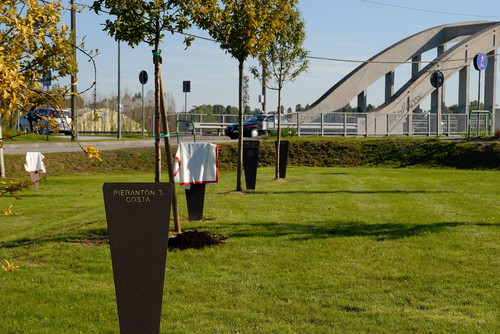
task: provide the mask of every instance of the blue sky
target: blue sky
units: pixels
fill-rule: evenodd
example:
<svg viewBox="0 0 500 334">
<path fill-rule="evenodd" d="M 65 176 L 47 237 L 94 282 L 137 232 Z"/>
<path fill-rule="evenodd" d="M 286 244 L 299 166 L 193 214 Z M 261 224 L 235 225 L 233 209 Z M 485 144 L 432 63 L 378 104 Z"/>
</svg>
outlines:
<svg viewBox="0 0 500 334">
<path fill-rule="evenodd" d="M 310 51 L 310 56 L 351 60 L 366 60 L 387 47 L 411 35 L 432 27 L 444 24 L 467 21 L 500 21 L 500 2 L 496 0 L 485 0 L 478 2 L 467 0 L 421 0 L 417 1 L 395 0 L 366 1 L 361 0 L 300 0 L 299 7 L 306 22 L 307 38 L 304 47 Z M 191 80 L 191 91 L 187 97 L 187 109 L 204 104 L 238 105 L 238 65 L 236 60 L 219 48 L 218 44 L 205 40 L 195 40 L 190 48 L 184 49 L 183 36 L 167 34 L 162 47 L 165 90 L 174 96 L 178 112 L 184 111 L 185 96 L 182 92 L 182 81 Z M 99 54 L 95 59 L 97 66 L 97 91 L 100 96 L 116 96 L 118 83 L 117 43 L 103 31 L 101 24 L 108 18 L 105 14 L 99 16 L 88 9 L 77 15 L 77 33 L 79 38 L 85 37 L 85 49 L 99 49 Z M 310 59 L 308 72 L 303 74 L 293 83 L 288 83 L 283 89 L 283 105 L 294 110 L 297 104 L 304 106 L 315 101 L 332 86 L 356 67 L 357 63 Z M 138 77 L 141 70 L 147 71 L 150 79 L 144 90 L 153 89 L 153 67 L 150 47 L 144 44 L 133 49 L 121 43 L 121 90 L 132 94 L 140 92 L 141 88 Z M 93 69 L 83 55 L 79 54 L 79 91 L 89 87 L 93 81 Z M 377 105 L 383 101 L 383 85 L 381 80 L 368 89 L 368 102 Z M 250 108 L 261 108 L 258 99 L 261 88 L 259 82 L 250 75 Z M 396 88 L 409 79 L 409 66 L 404 65 L 396 71 Z M 456 86 L 450 81 L 446 93 L 447 105 L 456 103 Z M 275 110 L 277 101 L 275 92 L 268 91 L 267 110 Z M 471 92 L 477 91 L 477 76 L 474 70 L 471 74 Z M 209 37 L 206 31 L 192 30 L 193 34 Z M 62 21 L 69 25 L 70 15 L 66 12 Z M 246 68 L 257 64 L 251 58 L 246 64 Z"/>
</svg>

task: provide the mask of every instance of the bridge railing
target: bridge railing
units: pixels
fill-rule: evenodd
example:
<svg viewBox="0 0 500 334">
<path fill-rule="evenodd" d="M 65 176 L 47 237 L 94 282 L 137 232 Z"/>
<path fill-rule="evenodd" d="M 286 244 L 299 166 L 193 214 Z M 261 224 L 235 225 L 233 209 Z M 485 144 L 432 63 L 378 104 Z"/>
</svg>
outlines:
<svg viewBox="0 0 500 334">
<path fill-rule="evenodd" d="M 409 113 L 394 121 L 394 115 L 388 114 L 366 113 L 346 113 L 342 112 L 328 113 L 297 112 L 283 115 L 285 122 L 282 123 L 282 127 L 291 129 L 299 136 L 315 135 L 324 136 L 387 136 L 391 135 L 410 136 L 437 136 L 436 114 L 424 113 Z M 193 122 L 197 133 L 204 134 L 223 134 L 223 128 L 227 125 L 238 121 L 238 115 L 210 115 L 177 113 L 168 115 L 176 120 L 187 120 Z M 462 136 L 467 134 L 469 122 L 468 115 L 464 114 L 443 114 L 441 118 L 439 134 L 446 136 Z M 484 133 L 488 127 L 487 120 L 479 115 L 473 115 L 470 120 L 471 126 L 476 133 Z"/>
<path fill-rule="evenodd" d="M 299 136 L 317 135 L 322 136 L 386 136 L 390 135 L 411 136 L 437 136 L 437 125 L 436 114 L 424 113 L 409 113 L 395 120 L 393 115 L 370 113 L 320 113 L 298 112 L 283 115 L 284 120 L 282 127 L 291 129 Z M 223 135 L 225 125 L 238 122 L 238 115 L 206 114 L 193 114 L 177 113 L 168 115 L 170 131 L 175 133 L 177 121 L 182 120 L 194 123 L 196 134 L 217 135 Z M 439 134 L 445 136 L 462 136 L 467 134 L 469 122 L 471 126 L 471 134 L 478 135 L 486 133 L 491 125 L 491 119 L 479 114 L 472 115 L 470 119 L 467 114 L 443 114 L 439 126 Z M 150 132 L 154 120 L 150 119 L 146 127 L 146 131 Z M 94 129 L 79 129 L 87 134 L 97 131 Z M 121 131 L 132 132 L 137 132 L 137 130 L 125 128 Z"/>
</svg>

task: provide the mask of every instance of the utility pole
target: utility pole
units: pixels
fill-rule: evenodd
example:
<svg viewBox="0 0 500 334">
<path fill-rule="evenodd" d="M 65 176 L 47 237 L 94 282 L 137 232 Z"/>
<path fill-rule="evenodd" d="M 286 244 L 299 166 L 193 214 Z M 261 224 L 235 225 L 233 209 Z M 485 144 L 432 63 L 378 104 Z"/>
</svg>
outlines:
<svg viewBox="0 0 500 334">
<path fill-rule="evenodd" d="M 264 65 L 262 65 L 262 97 L 260 102 L 262 105 L 262 113 L 265 114 L 266 112 L 266 69 Z"/>
<path fill-rule="evenodd" d="M 76 101 L 77 87 L 77 72 L 71 75 L 71 113 L 72 119 L 74 126 L 72 133 L 72 141 L 75 141 L 78 137 L 78 113 Z M 77 60 L 77 50 L 76 45 L 77 41 L 76 22 L 76 11 L 75 7 L 74 0 L 70 0 L 71 24 L 71 30 L 73 49 L 73 58 L 76 64 Z"/>
<path fill-rule="evenodd" d="M 121 137 L 121 120 L 122 116 L 121 103 L 121 56 L 120 43 L 118 40 L 118 93 L 117 100 L 118 106 L 117 113 L 118 117 L 117 124 L 117 138 L 120 139 Z"/>
</svg>

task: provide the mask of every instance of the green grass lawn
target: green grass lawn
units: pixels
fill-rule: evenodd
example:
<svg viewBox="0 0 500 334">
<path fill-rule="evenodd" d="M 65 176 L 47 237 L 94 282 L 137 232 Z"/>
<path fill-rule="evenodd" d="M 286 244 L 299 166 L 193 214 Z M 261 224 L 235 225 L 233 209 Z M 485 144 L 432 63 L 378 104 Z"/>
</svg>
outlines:
<svg viewBox="0 0 500 334">
<path fill-rule="evenodd" d="M 219 185 L 207 186 L 204 220 L 200 222 L 181 221 L 184 230 L 200 230 L 229 235 L 226 244 L 198 250 L 173 251 L 168 253 L 161 333 L 500 333 L 500 208 L 500 171 L 363 168 L 312 168 L 290 167 L 285 182 L 273 182 L 273 168 L 258 169 L 257 190 L 242 194 L 231 193 L 235 186 L 235 173 L 221 174 Z M 0 211 L 12 205 L 13 215 L 0 217 L 0 260 L 7 259 L 20 268 L 0 274 L 0 333 L 119 333 L 109 250 L 105 242 L 106 226 L 102 195 L 102 182 L 150 182 L 154 175 L 50 176 L 40 184 L 40 190 L 23 192 L 21 201 L 6 197 L 0 198 Z M 187 216 L 183 191 L 179 191 L 181 217 Z"/>
</svg>

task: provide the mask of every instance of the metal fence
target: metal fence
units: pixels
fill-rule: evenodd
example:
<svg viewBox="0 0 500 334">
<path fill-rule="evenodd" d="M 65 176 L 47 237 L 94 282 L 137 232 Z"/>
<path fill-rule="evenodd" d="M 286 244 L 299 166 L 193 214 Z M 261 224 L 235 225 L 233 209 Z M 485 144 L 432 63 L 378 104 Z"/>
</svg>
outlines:
<svg viewBox="0 0 500 334">
<path fill-rule="evenodd" d="M 401 117 L 389 114 L 363 113 L 319 113 L 300 112 L 283 115 L 282 127 L 292 130 L 299 136 L 315 135 L 324 136 L 386 136 L 391 135 L 414 136 L 434 136 L 438 135 L 451 136 L 463 136 L 468 134 L 470 124 L 470 135 L 487 134 L 492 125 L 492 119 L 488 115 L 480 114 L 474 114 L 470 116 L 466 114 L 443 114 L 438 125 L 437 120 L 437 115 L 428 113 L 410 113 Z M 190 114 L 169 115 L 176 120 L 184 120 L 193 122 L 196 130 L 200 133 L 212 134 L 216 132 L 221 135 L 221 129 L 227 125 L 238 121 L 238 115 L 212 115 Z"/>
<path fill-rule="evenodd" d="M 288 128 L 299 136 L 315 135 L 324 136 L 387 136 L 391 135 L 410 136 L 434 136 L 438 135 L 451 136 L 464 136 L 470 131 L 471 136 L 487 134 L 489 130 L 493 128 L 493 120 L 494 116 L 482 114 L 443 114 L 438 124 L 436 114 L 426 113 L 410 113 L 403 115 L 368 113 L 345 113 L 341 112 L 331 113 L 320 113 L 298 112 L 283 115 L 282 128 Z M 170 132 L 182 131 L 186 129 L 179 128 L 183 121 L 192 123 L 197 134 L 212 134 L 223 135 L 224 126 L 238 122 L 238 115 L 177 113 L 168 115 Z M 154 119 L 146 121 L 146 131 L 150 133 L 153 127 Z M 129 132 L 138 131 L 131 129 L 122 129 L 122 131 Z M 83 128 L 79 131 L 92 132 L 88 130 Z"/>
<path fill-rule="evenodd" d="M 489 115 L 475 114 L 470 116 L 465 114 L 443 114 L 438 125 L 436 114 L 420 113 L 407 114 L 401 117 L 389 114 L 363 113 L 311 113 L 304 112 L 285 115 L 287 122 L 282 125 L 295 130 L 298 136 L 309 135 L 332 136 L 387 136 L 391 135 L 412 136 L 434 136 L 438 135 L 451 136 L 463 136 L 468 134 L 470 124 L 470 133 L 476 135 L 487 134 L 492 127 L 493 120 Z"/>
</svg>

